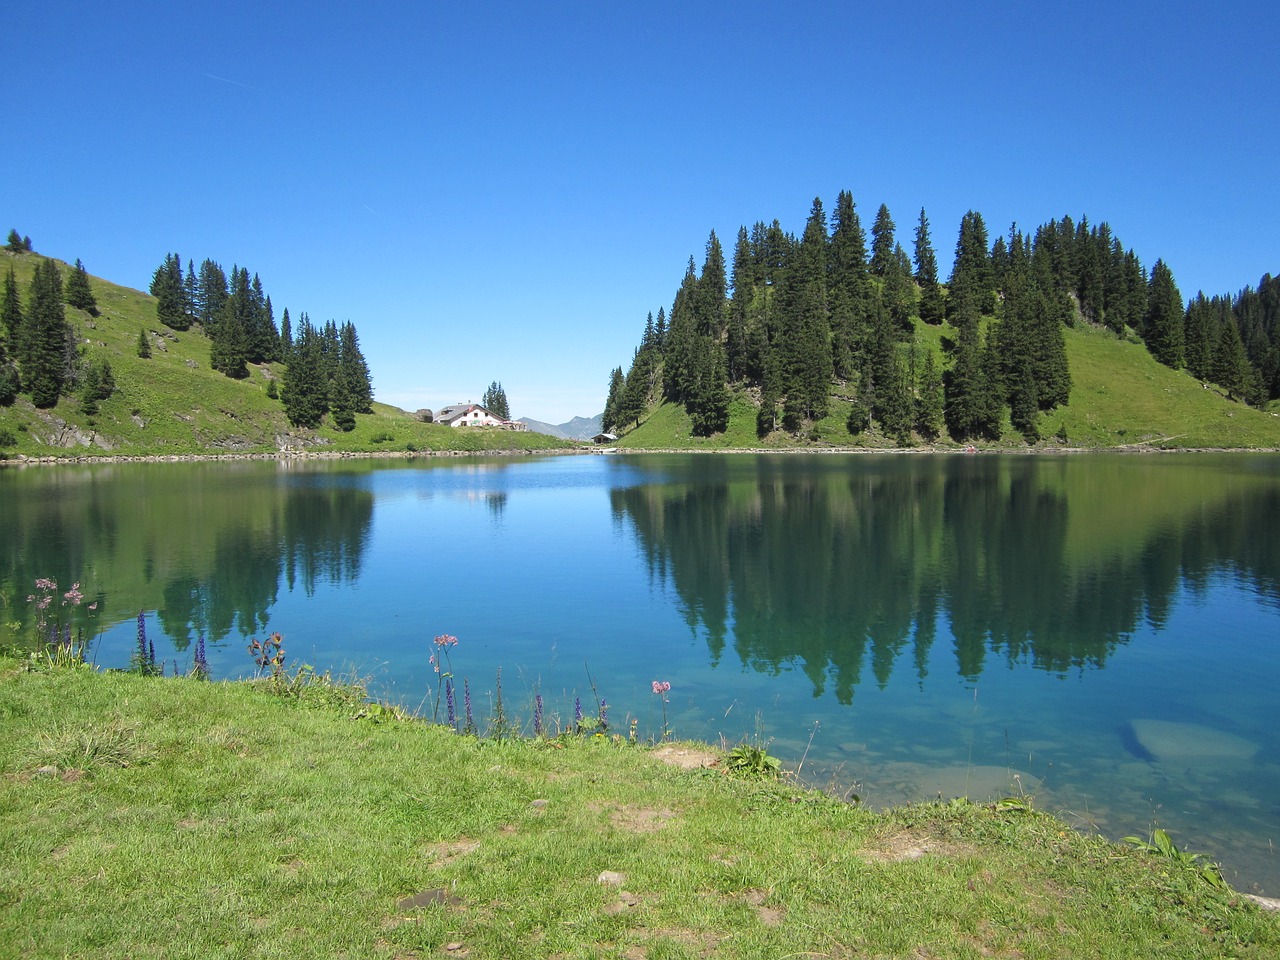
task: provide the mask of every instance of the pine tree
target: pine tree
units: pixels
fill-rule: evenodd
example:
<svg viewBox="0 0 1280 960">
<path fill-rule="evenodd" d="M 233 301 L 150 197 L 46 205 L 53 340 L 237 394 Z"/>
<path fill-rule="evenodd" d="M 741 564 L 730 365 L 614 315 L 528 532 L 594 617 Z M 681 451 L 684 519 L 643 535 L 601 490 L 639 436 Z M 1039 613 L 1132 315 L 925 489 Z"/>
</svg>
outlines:
<svg viewBox="0 0 1280 960">
<path fill-rule="evenodd" d="M 989 255 L 987 230 L 981 215 L 970 209 L 962 219 L 957 243 L 955 259 L 949 285 L 949 301 L 948 316 L 967 315 L 959 306 L 963 300 L 968 300 L 979 314 L 992 314 L 994 307 L 994 276 Z"/>
<path fill-rule="evenodd" d="M 501 383 L 495 380 L 490 385 L 483 394 L 482 406 L 496 417 L 505 420 L 510 420 L 510 412 L 507 397 Z"/>
<path fill-rule="evenodd" d="M 934 351 L 926 349 L 919 380 L 915 427 L 922 436 L 929 440 L 939 437 L 945 424 L 944 415 L 944 399 L 942 375 L 934 359 Z"/>
<path fill-rule="evenodd" d="M 285 370 L 281 397 L 287 417 L 293 425 L 312 428 L 318 427 L 328 410 L 328 385 L 322 337 L 304 312 L 300 318 L 292 356 Z"/>
<path fill-rule="evenodd" d="M 869 330 L 873 296 L 868 274 L 865 236 L 851 193 L 844 191 L 838 196 L 829 248 L 829 310 L 832 342 L 833 376 L 839 380 L 849 380 L 858 369 Z"/>
<path fill-rule="evenodd" d="M 15 253 L 21 253 L 28 248 L 19 232 L 14 228 L 9 231 L 6 244 L 6 250 Z"/>
<path fill-rule="evenodd" d="M 280 359 L 287 363 L 293 346 L 293 337 L 291 320 L 288 309 L 286 307 L 282 315 L 280 330 Z"/>
<path fill-rule="evenodd" d="M 92 292 L 87 274 L 81 260 L 77 259 L 72 272 L 66 284 L 64 296 L 67 304 L 95 315 L 97 311 L 96 300 Z"/>
<path fill-rule="evenodd" d="M 1212 380 L 1227 391 L 1229 399 L 1252 401 L 1255 393 L 1255 379 L 1237 326 L 1233 318 L 1229 316 L 1222 323 L 1212 362 Z"/>
<path fill-rule="evenodd" d="M 0 336 L 6 336 L 12 350 L 16 355 L 20 341 L 23 316 L 18 285 L 13 267 L 10 267 L 5 278 L 3 294 L 0 304 Z"/>
<path fill-rule="evenodd" d="M 872 242 L 871 248 L 870 271 L 874 276 L 884 276 L 894 266 L 894 252 L 896 244 L 895 233 L 896 227 L 885 204 L 881 204 L 871 230 Z"/>
<path fill-rule="evenodd" d="M 922 206 L 915 236 L 914 258 L 915 264 L 915 279 L 920 288 L 921 296 L 919 307 L 919 316 L 923 322 L 933 325 L 941 324 L 945 317 L 945 306 L 939 281 L 937 258 L 931 242 L 929 222 Z"/>
<path fill-rule="evenodd" d="M 815 197 L 801 242 L 786 271 L 781 294 L 782 325 L 779 372 L 785 400 L 784 414 L 787 428 L 795 431 L 803 420 L 817 420 L 826 415 L 833 372 L 826 277 L 828 260 L 826 222 L 821 200 Z"/>
<path fill-rule="evenodd" d="M 616 432 L 620 427 L 618 415 L 625 384 L 623 369 L 619 366 L 614 368 L 610 375 L 608 391 L 601 426 L 603 432 Z"/>
<path fill-rule="evenodd" d="M 7 406 L 13 402 L 20 390 L 21 384 L 16 366 L 9 356 L 7 345 L 11 336 L 10 322 L 7 316 L 10 310 L 9 301 L 10 289 L 16 302 L 17 297 L 16 282 L 11 268 L 6 280 L 3 311 L 0 315 L 0 406 Z M 20 318 L 20 306 L 16 310 Z"/>
<path fill-rule="evenodd" d="M 144 328 L 140 330 L 137 342 L 136 349 L 137 356 L 142 359 L 149 359 L 153 356 L 149 338 L 147 332 Z"/>
<path fill-rule="evenodd" d="M 1152 268 L 1149 284 L 1148 305 L 1141 332 L 1151 354 L 1160 362 L 1174 369 L 1180 369 L 1185 361 L 1184 322 L 1184 305 L 1170 269 L 1161 259 Z"/>
<path fill-rule="evenodd" d="M 166 255 L 165 260 L 153 275 L 149 293 L 157 299 L 157 320 L 175 330 L 186 330 L 189 326 L 189 318 L 185 300 L 185 290 L 180 259 L 176 253 Z"/>
<path fill-rule="evenodd" d="M 980 336 L 976 307 L 966 296 L 953 306 L 958 313 L 955 320 L 958 331 L 952 368 L 944 378 L 945 396 L 945 417 L 950 434 L 957 440 L 987 437 L 998 439 L 1000 431 L 998 399 L 994 394 L 995 372 L 988 369 Z"/>
<path fill-rule="evenodd" d="M 354 413 L 372 414 L 373 394 L 369 369 L 360 347 L 355 325 L 348 321 L 342 325 L 338 332 L 339 342 L 338 366 L 351 394 Z M 506 401 L 506 395 L 498 384 L 498 399 L 503 419 L 509 419 L 509 411 Z"/>
<path fill-rule="evenodd" d="M 27 311 L 21 326 L 22 334 L 20 357 L 23 381 L 34 405 L 43 408 L 55 406 L 65 382 L 67 363 L 68 326 L 66 322 L 60 271 L 53 260 L 41 260 L 37 264 L 31 283 Z"/>
</svg>

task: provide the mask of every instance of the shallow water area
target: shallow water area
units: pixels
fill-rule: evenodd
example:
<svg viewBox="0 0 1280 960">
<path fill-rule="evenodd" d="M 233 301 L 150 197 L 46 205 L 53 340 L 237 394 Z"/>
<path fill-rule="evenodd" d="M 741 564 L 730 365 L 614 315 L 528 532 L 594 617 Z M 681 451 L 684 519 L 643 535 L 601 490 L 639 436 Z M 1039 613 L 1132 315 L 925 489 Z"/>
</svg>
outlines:
<svg viewBox="0 0 1280 960">
<path fill-rule="evenodd" d="M 548 730 L 572 723 L 575 698 L 592 717 L 606 699 L 612 731 L 660 737 L 664 710 L 651 682 L 670 681 L 665 722 L 677 736 L 730 744 L 756 736 L 810 781 L 879 805 L 964 794 L 980 800 L 1023 792 L 1077 825 L 1116 837 L 1166 828 L 1179 846 L 1211 854 L 1241 890 L 1280 892 L 1280 738 L 1274 726 L 1280 659 L 1280 455 L 1268 454 L 1125 456 L 660 455 L 99 465 L 0 471 L 0 631 L 25 635 L 35 620 L 26 599 L 37 577 L 81 584 L 87 603 L 66 614 L 100 634 L 92 650 L 100 665 L 127 668 L 136 645 L 137 614 L 169 671 L 190 669 L 196 637 L 204 635 L 216 678 L 249 675 L 248 639 L 280 631 L 290 665 L 367 676 L 374 692 L 432 715 L 441 682 L 430 661 L 438 633 L 458 636 L 445 667 L 467 682 L 481 723 L 494 708 L 500 667 L 504 707 L 531 731 L 534 695 L 543 696 Z"/>
</svg>

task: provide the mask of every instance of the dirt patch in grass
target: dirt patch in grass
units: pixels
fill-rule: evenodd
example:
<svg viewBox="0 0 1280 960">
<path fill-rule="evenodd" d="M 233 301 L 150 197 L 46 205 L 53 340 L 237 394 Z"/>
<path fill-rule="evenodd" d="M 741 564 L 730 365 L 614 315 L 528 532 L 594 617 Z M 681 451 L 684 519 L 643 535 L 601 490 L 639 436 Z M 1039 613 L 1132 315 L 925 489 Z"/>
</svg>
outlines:
<svg viewBox="0 0 1280 960">
<path fill-rule="evenodd" d="M 635 833 L 650 833 L 659 831 L 671 820 L 678 815 L 672 810 L 637 806 L 622 806 L 610 810 L 608 815 L 610 822 L 615 828 Z"/>
<path fill-rule="evenodd" d="M 959 857 L 972 855 L 974 851 L 970 848 L 949 841 L 937 839 L 927 833 L 915 830 L 905 830 L 886 837 L 878 838 L 862 849 L 861 856 L 868 861 L 875 863 L 888 863 L 915 860 L 927 855 L 946 857 Z"/>
<path fill-rule="evenodd" d="M 656 749 L 652 752 L 652 756 L 664 763 L 686 770 L 715 767 L 720 764 L 720 755 L 708 750 L 685 746 L 668 745 Z"/>
<path fill-rule="evenodd" d="M 768 905 L 769 892 L 765 890 L 752 888 L 743 892 L 742 899 L 754 908 L 761 923 L 769 927 L 779 926 L 785 918 L 787 909 L 781 905 Z"/>
<path fill-rule="evenodd" d="M 479 841 L 462 836 L 454 840 L 440 842 L 428 848 L 427 853 L 433 867 L 445 867 L 460 858 L 477 850 L 481 846 Z"/>
</svg>

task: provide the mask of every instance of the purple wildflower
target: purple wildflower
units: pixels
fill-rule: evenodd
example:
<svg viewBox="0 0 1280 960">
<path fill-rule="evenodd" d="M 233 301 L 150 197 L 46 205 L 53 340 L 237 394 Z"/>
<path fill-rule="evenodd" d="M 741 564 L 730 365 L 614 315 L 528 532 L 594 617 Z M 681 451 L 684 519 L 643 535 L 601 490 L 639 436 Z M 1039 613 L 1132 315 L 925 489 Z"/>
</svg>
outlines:
<svg viewBox="0 0 1280 960">
<path fill-rule="evenodd" d="M 580 697 L 575 697 L 574 712 L 574 727 L 575 731 L 580 731 L 582 727 L 582 721 L 583 717 Z"/>
<path fill-rule="evenodd" d="M 608 705 L 606 699 L 601 699 L 599 711 L 599 725 L 602 730 L 608 730 Z"/>
<path fill-rule="evenodd" d="M 209 679 L 209 669 L 207 660 L 204 633 L 199 633 L 194 653 L 194 670 L 195 676 L 199 679 Z"/>
<path fill-rule="evenodd" d="M 543 733 L 543 697 L 538 693 L 535 697 L 534 728 L 535 737 L 541 737 Z"/>
<path fill-rule="evenodd" d="M 465 732 L 472 733 L 476 730 L 472 710 L 472 703 L 471 692 L 469 686 L 469 682 L 464 676 L 464 701 L 465 723 Z"/>
<path fill-rule="evenodd" d="M 454 726 L 456 722 L 455 695 L 453 682 L 451 678 L 445 678 L 445 688 L 447 711 L 447 721 L 450 726 Z"/>
</svg>

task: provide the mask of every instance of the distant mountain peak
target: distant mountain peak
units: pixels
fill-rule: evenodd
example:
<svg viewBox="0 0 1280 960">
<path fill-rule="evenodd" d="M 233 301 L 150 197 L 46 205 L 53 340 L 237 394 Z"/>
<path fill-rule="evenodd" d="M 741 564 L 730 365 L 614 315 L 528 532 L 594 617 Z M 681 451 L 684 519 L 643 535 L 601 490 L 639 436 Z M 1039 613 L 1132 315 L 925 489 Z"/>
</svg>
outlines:
<svg viewBox="0 0 1280 960">
<path fill-rule="evenodd" d="M 564 423 L 553 425 L 526 417 L 519 418 L 520 422 L 527 424 L 530 431 L 540 433 L 567 440 L 576 441 L 589 440 L 601 431 L 603 412 L 589 418 L 577 416 Z"/>
</svg>

